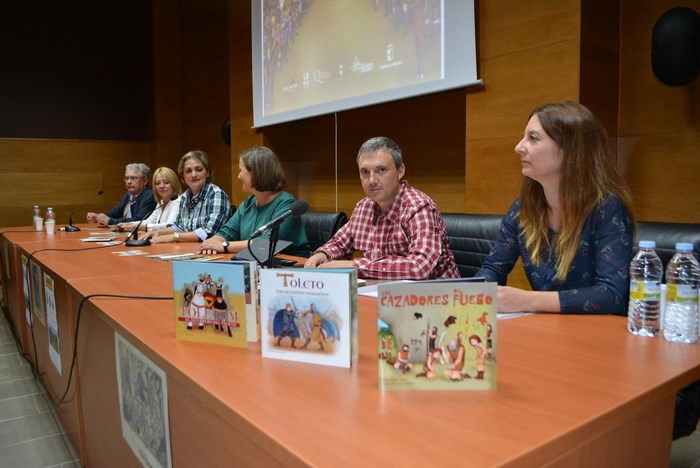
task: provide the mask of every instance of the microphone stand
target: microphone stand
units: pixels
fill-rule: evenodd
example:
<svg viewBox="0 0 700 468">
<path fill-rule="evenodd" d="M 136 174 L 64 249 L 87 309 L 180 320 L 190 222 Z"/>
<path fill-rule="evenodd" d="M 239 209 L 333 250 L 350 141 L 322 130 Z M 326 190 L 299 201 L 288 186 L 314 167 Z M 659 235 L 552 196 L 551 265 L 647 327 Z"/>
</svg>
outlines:
<svg viewBox="0 0 700 468">
<path fill-rule="evenodd" d="M 138 231 L 142 222 L 150 216 L 152 212 L 145 217 L 140 220 L 134 229 L 133 228 L 127 236 L 127 240 L 125 242 L 125 246 L 135 247 L 148 246 L 152 245 L 150 239 L 138 239 Z"/>
<path fill-rule="evenodd" d="M 73 226 L 72 221 L 72 216 L 82 209 L 84 208 L 90 203 L 97 197 L 103 194 L 104 192 L 105 191 L 101 190 L 99 192 L 79 208 L 75 211 L 69 216 L 68 224 L 64 229 L 65 232 L 76 232 L 81 230 L 81 229 L 75 226 Z"/>
<path fill-rule="evenodd" d="M 267 268 L 273 268 L 274 260 L 273 256 L 276 248 L 276 245 L 279 239 L 279 225 L 275 227 L 270 231 L 268 251 Z"/>
<path fill-rule="evenodd" d="M 76 232 L 81 230 L 80 228 L 73 225 L 72 222 L 72 214 L 69 218 L 68 225 L 65 226 L 64 231 L 67 232 Z"/>
<path fill-rule="evenodd" d="M 168 203 L 178 198 L 178 196 L 174 193 L 166 204 L 164 201 L 162 205 L 156 203 L 156 207 L 152 210 L 139 221 L 135 228 L 130 231 L 126 238 L 125 244 L 123 245 L 133 247 L 150 246 L 152 242 L 148 239 L 138 239 L 138 231 L 143 221 L 150 217 L 160 206 L 164 210 Z"/>
</svg>

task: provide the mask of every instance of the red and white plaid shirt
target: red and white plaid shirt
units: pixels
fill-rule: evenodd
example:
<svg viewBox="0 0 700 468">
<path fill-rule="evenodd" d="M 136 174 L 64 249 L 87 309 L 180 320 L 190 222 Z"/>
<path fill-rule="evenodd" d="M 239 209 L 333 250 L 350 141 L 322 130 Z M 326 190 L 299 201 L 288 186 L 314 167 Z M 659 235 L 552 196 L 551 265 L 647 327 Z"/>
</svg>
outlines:
<svg viewBox="0 0 700 468">
<path fill-rule="evenodd" d="M 367 197 L 358 202 L 348 222 L 326 243 L 318 251 L 326 254 L 330 260 L 351 259 L 355 250 L 363 252 L 363 258 L 353 259 L 353 266 L 358 269 L 358 275 L 363 278 L 386 279 L 407 279 L 416 280 L 460 277 L 453 255 L 449 248 L 449 242 L 445 226 L 438 208 L 430 197 L 403 181 L 400 191 L 390 209 L 387 213 L 382 213 L 378 205 Z"/>
</svg>

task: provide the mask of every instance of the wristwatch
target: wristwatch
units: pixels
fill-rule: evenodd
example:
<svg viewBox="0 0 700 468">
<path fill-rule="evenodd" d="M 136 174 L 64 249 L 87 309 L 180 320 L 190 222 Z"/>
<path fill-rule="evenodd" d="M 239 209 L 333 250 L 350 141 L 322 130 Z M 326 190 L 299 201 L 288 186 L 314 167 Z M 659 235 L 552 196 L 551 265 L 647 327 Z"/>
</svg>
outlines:
<svg viewBox="0 0 700 468">
<path fill-rule="evenodd" d="M 229 244 L 229 242 L 225 240 L 224 240 L 222 244 L 223 245 L 223 249 L 224 253 L 229 253 L 229 248 L 228 250 Z"/>
<path fill-rule="evenodd" d="M 172 236 L 172 238 L 174 242 L 179 242 L 180 237 L 180 233 L 176 232 L 174 232 Z"/>
</svg>

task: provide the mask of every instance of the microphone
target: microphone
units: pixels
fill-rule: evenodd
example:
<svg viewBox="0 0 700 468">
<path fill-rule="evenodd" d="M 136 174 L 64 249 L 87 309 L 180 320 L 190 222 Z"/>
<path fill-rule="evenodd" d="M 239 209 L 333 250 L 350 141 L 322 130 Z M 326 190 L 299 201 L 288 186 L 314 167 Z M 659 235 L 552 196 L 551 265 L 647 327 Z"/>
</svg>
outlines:
<svg viewBox="0 0 700 468">
<path fill-rule="evenodd" d="M 95 195 L 79 208 L 72 213 L 69 217 L 68 225 L 63 229 L 67 232 L 73 232 L 80 231 L 81 229 L 72 225 L 72 216 L 82 209 L 90 203 L 97 197 L 103 194 L 103 190 L 99 190 L 101 191 L 98 191 L 96 195 Z"/>
<path fill-rule="evenodd" d="M 278 227 L 287 219 L 294 216 L 298 216 L 306 212 L 309 207 L 307 202 L 303 200 L 298 200 L 291 204 L 289 209 L 276 218 L 254 231 L 250 237 L 251 240 L 259 237 L 270 230 Z"/>
<path fill-rule="evenodd" d="M 150 217 L 152 213 L 158 209 L 158 204 L 154 209 L 141 219 L 135 227 L 129 233 L 126 238 L 125 245 L 130 247 L 139 246 L 147 246 L 151 245 L 150 239 L 138 239 L 138 235 L 137 233 L 143 221 Z M 172 201 L 178 198 L 178 194 L 172 194 L 169 200 Z"/>
</svg>

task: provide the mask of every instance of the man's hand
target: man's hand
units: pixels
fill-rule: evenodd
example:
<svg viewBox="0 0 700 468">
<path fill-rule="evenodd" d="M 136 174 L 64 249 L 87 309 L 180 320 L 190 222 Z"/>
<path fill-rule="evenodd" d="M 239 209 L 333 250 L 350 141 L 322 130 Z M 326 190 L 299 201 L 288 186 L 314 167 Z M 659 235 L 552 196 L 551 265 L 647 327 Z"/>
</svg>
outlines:
<svg viewBox="0 0 700 468">
<path fill-rule="evenodd" d="M 97 222 L 102 225 L 108 225 L 110 220 L 110 219 L 106 214 L 102 213 L 96 215 L 96 222 Z"/>
<path fill-rule="evenodd" d="M 307 268 L 316 268 L 325 263 L 328 262 L 328 257 L 324 253 L 320 252 L 314 254 L 305 262 L 304 267 Z"/>
<path fill-rule="evenodd" d="M 319 268 L 329 268 L 344 269 L 353 268 L 353 260 L 331 260 L 333 261 L 328 261 L 319 266 Z"/>
</svg>

